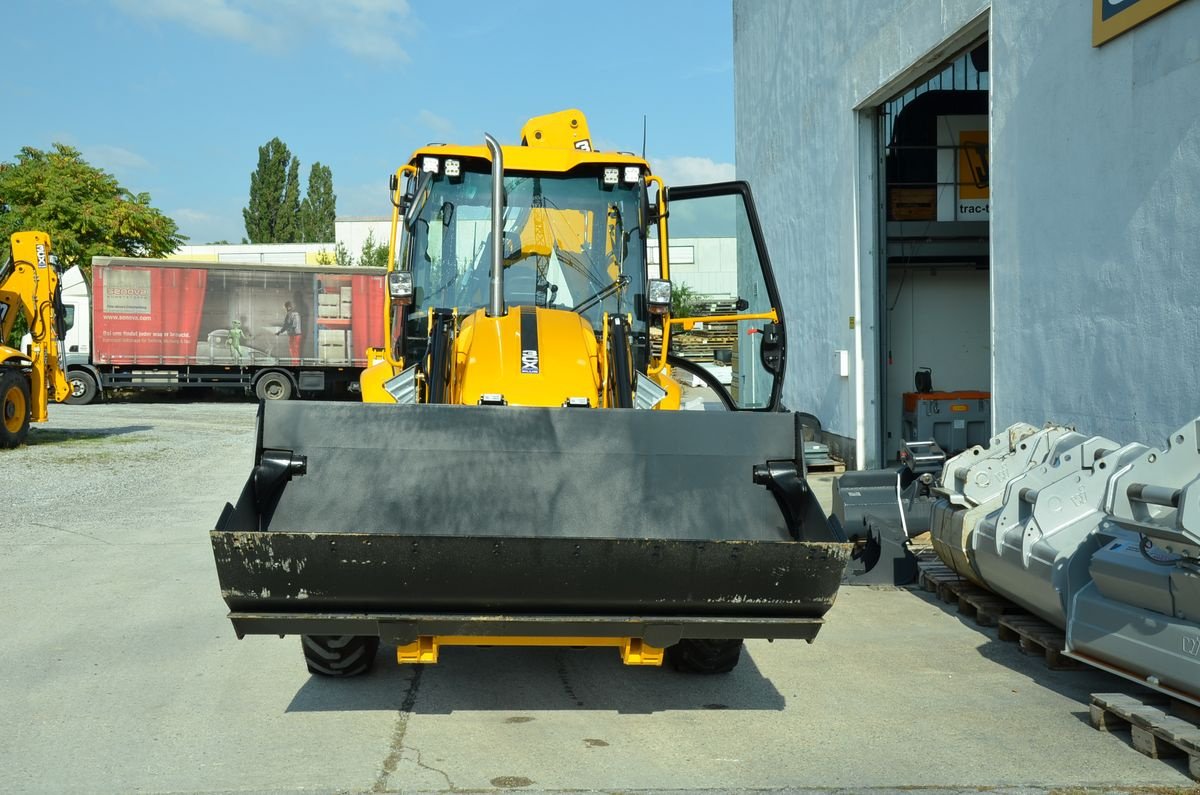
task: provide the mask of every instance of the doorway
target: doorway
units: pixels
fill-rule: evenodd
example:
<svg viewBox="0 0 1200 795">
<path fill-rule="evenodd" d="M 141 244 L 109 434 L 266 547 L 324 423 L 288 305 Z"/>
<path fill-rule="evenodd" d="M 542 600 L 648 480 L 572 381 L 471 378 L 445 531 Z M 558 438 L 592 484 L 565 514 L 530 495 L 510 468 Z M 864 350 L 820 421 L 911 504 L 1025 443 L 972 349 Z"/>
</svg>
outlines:
<svg viewBox="0 0 1200 795">
<path fill-rule="evenodd" d="M 880 238 L 877 280 L 879 375 L 877 382 L 880 426 L 878 460 L 885 463 L 897 460 L 902 441 L 936 439 L 949 455 L 989 439 L 991 431 L 990 204 L 989 94 L 988 42 L 984 36 L 877 106 L 878 161 L 885 177 L 879 181 Z"/>
</svg>

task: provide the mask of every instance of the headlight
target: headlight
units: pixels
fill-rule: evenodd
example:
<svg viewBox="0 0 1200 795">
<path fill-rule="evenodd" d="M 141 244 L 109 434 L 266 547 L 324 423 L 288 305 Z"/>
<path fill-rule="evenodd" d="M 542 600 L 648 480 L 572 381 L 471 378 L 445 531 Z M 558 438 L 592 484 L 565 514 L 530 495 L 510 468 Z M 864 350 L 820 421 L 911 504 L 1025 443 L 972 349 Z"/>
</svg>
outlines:
<svg viewBox="0 0 1200 795">
<path fill-rule="evenodd" d="M 440 164 L 438 159 L 434 157 L 424 157 L 422 161 L 422 171 L 436 174 L 439 172 Z"/>
<path fill-rule="evenodd" d="M 620 172 L 618 168 L 614 167 L 605 167 L 603 174 L 603 183 L 606 185 L 618 185 Z"/>
<path fill-rule="evenodd" d="M 411 304 L 414 292 L 413 285 L 413 277 L 411 271 L 391 271 L 387 278 L 389 294 L 393 302 L 401 304 Z"/>
<path fill-rule="evenodd" d="M 648 279 L 647 305 L 651 314 L 665 314 L 670 308 L 672 293 L 672 288 L 670 280 L 656 279 Z"/>
</svg>

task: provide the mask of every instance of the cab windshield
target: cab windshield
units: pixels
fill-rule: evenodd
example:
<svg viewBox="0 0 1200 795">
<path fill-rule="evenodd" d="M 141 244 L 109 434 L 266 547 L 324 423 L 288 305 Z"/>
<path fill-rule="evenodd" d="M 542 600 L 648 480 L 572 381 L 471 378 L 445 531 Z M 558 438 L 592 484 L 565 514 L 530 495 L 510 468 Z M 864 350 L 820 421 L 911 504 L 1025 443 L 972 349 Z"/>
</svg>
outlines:
<svg viewBox="0 0 1200 795">
<path fill-rule="evenodd" d="M 506 203 L 503 222 L 504 293 L 507 304 L 576 310 L 599 329 L 603 313 L 634 313 L 636 325 L 645 325 L 638 308 L 645 285 L 645 241 L 642 235 L 643 181 L 605 184 L 601 166 L 558 175 L 506 173 L 504 180 Z M 457 307 L 462 314 L 488 305 L 492 241 L 491 236 L 491 174 L 466 170 L 465 162 L 461 177 L 449 178 L 442 174 L 423 174 L 412 206 L 406 216 L 407 238 L 403 255 L 415 281 L 413 316 L 424 316 L 430 309 Z"/>
</svg>

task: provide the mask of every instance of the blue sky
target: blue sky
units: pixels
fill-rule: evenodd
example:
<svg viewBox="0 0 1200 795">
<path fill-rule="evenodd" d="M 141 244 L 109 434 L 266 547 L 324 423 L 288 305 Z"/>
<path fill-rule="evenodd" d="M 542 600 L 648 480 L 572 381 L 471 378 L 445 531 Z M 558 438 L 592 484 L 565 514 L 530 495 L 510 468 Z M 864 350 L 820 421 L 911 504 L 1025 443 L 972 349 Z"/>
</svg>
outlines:
<svg viewBox="0 0 1200 795">
<path fill-rule="evenodd" d="M 386 214 L 386 178 L 416 147 L 431 141 L 477 141 L 485 130 L 513 144 L 526 117 L 577 106 L 587 113 L 597 147 L 633 151 L 641 149 L 643 113 L 648 116 L 648 156 L 657 171 L 676 184 L 724 179 L 734 175 L 731 0 L 608 0 L 604 2 L 437 0 L 50 0 L 12 4 L 5 12 L 7 75 L 0 87 L 6 122 L 0 126 L 0 160 L 11 161 L 22 145 L 46 149 L 56 140 L 75 146 L 92 163 L 114 173 L 127 189 L 150 192 L 154 205 L 174 218 L 193 244 L 243 238 L 242 213 L 259 146 L 278 135 L 301 161 L 302 189 L 314 160 L 332 167 L 340 216 Z"/>
</svg>

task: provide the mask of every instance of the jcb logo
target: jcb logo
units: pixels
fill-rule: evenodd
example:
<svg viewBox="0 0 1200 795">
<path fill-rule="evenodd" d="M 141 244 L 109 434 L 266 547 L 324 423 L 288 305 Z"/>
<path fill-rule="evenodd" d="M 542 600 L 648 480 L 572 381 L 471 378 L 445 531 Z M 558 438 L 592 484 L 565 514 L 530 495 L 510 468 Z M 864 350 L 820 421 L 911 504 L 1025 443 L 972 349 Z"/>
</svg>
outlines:
<svg viewBox="0 0 1200 795">
<path fill-rule="evenodd" d="M 46 252 L 44 244 L 37 244 L 36 248 L 37 264 L 37 268 L 45 268 L 47 264 Z"/>
<path fill-rule="evenodd" d="M 526 374 L 539 374 L 539 355 L 537 350 L 523 350 L 521 356 L 521 373 Z"/>
<path fill-rule="evenodd" d="M 1183 639 L 1183 650 L 1185 654 L 1200 658 L 1200 636 L 1185 636 Z"/>
</svg>

